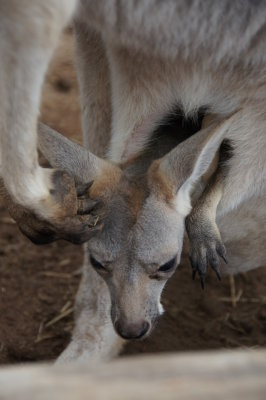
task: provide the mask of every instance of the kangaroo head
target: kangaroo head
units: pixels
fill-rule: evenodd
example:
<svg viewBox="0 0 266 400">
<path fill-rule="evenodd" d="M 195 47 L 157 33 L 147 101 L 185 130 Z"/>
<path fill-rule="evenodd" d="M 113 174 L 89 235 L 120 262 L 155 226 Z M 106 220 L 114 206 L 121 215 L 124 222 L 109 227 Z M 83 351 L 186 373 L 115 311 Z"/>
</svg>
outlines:
<svg viewBox="0 0 266 400">
<path fill-rule="evenodd" d="M 145 172 L 132 172 L 132 162 L 116 165 L 100 159 L 86 150 L 51 130 L 41 127 L 39 137 L 39 146 L 51 165 L 65 170 L 75 178 L 78 184 L 92 182 L 88 192 L 90 199 L 97 201 L 97 212 L 103 215 L 104 224 L 102 229 L 96 232 L 88 244 L 91 265 L 105 281 L 110 291 L 111 303 L 111 316 L 114 327 L 118 334 L 124 338 L 129 339 L 145 337 L 150 333 L 155 322 L 163 310 L 160 301 L 162 291 L 167 281 L 174 273 L 180 261 L 184 234 L 185 217 L 189 214 L 191 207 L 190 195 L 192 187 L 208 169 L 227 131 L 230 121 L 226 120 L 202 130 L 180 144 L 160 159 L 152 161 Z"/>
</svg>

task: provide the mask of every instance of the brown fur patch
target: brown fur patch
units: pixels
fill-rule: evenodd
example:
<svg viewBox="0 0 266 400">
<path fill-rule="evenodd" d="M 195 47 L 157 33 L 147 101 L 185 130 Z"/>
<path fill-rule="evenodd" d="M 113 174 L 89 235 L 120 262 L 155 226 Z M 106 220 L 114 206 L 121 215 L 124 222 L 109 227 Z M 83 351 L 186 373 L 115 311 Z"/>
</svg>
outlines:
<svg viewBox="0 0 266 400">
<path fill-rule="evenodd" d="M 129 209 L 132 216 L 135 220 L 136 220 L 143 205 L 145 198 L 147 198 L 148 192 L 146 182 L 142 181 L 140 182 L 129 182 L 129 192 L 128 199 Z"/>
<path fill-rule="evenodd" d="M 174 199 L 175 193 L 175 189 L 172 183 L 168 180 L 166 175 L 161 171 L 160 166 L 160 162 L 157 160 L 155 160 L 150 167 L 148 173 L 148 180 L 150 188 L 157 193 L 158 196 L 163 197 L 165 201 L 170 202 Z"/>
<path fill-rule="evenodd" d="M 94 200 L 96 200 L 104 197 L 118 188 L 119 184 L 120 181 L 122 177 L 122 173 L 121 169 L 115 166 L 116 165 L 111 166 L 108 163 L 108 167 L 104 168 L 103 169 L 100 176 L 96 179 L 94 181 L 92 185 L 89 190 L 89 197 Z"/>
</svg>

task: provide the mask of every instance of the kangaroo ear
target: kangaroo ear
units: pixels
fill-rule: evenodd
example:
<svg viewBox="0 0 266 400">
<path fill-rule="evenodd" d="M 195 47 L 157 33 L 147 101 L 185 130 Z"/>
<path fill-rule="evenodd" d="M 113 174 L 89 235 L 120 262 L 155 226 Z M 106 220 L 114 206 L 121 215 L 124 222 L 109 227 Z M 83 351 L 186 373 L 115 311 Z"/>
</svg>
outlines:
<svg viewBox="0 0 266 400">
<path fill-rule="evenodd" d="M 190 193 L 193 186 L 207 171 L 214 158 L 216 153 L 225 137 L 235 118 L 236 112 L 228 117 L 212 124 L 208 127 L 199 131 L 188 139 L 180 144 L 165 156 L 159 160 L 159 173 L 170 184 L 174 191 L 173 195 L 176 201 L 176 205 L 180 212 L 186 215 L 190 212 L 191 207 L 190 200 Z"/>
<path fill-rule="evenodd" d="M 54 130 L 44 124 L 39 123 L 38 130 L 38 148 L 48 160 L 52 167 L 66 171 L 71 176 L 75 179 L 76 183 L 87 183 L 93 180 L 102 173 L 104 169 L 113 167 L 112 164 L 96 156 L 81 146 L 73 142 Z"/>
</svg>

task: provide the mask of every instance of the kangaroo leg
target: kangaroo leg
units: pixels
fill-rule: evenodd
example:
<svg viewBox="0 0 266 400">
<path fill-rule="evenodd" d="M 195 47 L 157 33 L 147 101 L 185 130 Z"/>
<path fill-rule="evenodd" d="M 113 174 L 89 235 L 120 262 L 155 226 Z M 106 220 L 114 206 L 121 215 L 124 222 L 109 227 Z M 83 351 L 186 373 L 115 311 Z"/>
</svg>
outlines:
<svg viewBox="0 0 266 400">
<path fill-rule="evenodd" d="M 0 121 L 1 175 L 8 194 L 6 197 L 8 206 L 13 202 L 13 209 L 17 208 L 12 215 L 19 223 L 22 231 L 36 242 L 50 241 L 55 237 L 63 237 L 72 239 L 71 226 L 74 226 L 74 236 L 78 236 L 88 230 L 86 224 L 77 215 L 77 196 L 73 180 L 65 174 L 52 169 L 41 168 L 38 163 L 37 150 L 37 121 L 42 85 L 48 64 L 55 48 L 61 32 L 74 10 L 75 0 L 68 0 L 60 3 L 55 0 L 19 2 L 12 0 L 7 2 L 0 0 L 0 22 L 1 28 L 0 51 L 1 64 L 0 75 L 0 96 L 1 100 L 0 115 Z M 26 222 L 25 213 L 33 216 L 37 223 L 45 221 L 56 231 L 56 235 L 46 235 L 45 229 L 35 231 L 34 225 L 29 229 Z M 68 224 L 64 227 L 64 220 L 70 216 L 74 225 Z M 71 190 L 65 191 L 66 181 Z"/>
<path fill-rule="evenodd" d="M 205 279 L 208 262 L 216 273 L 219 280 L 221 277 L 219 266 L 219 257 L 221 257 L 227 264 L 225 247 L 222 241 L 220 233 L 216 223 L 216 211 L 223 194 L 224 181 L 224 177 L 226 173 L 226 166 L 224 162 L 228 157 L 229 153 L 229 149 L 228 145 L 225 141 L 220 151 L 218 166 L 202 194 L 194 206 L 191 213 L 186 219 L 186 228 L 190 244 L 190 258 L 192 269 L 192 276 L 194 280 L 197 271 L 200 277 L 202 288 L 204 288 Z"/>
<path fill-rule="evenodd" d="M 110 76 L 108 63 L 104 43 L 100 34 L 81 22 L 78 18 L 74 21 L 75 39 L 75 45 L 76 65 L 80 90 L 82 117 L 83 145 L 95 154 L 101 157 L 105 155 L 109 144 L 111 127 L 111 99 Z"/>
<path fill-rule="evenodd" d="M 122 347 L 123 341 L 115 332 L 112 325 L 110 314 L 111 304 L 109 292 L 107 286 L 103 280 L 91 266 L 88 261 L 87 257 L 85 257 L 82 280 L 79 288 L 75 305 L 75 326 L 71 342 L 57 360 L 57 363 L 61 364 L 69 362 L 84 362 L 88 363 L 104 361 L 108 360 L 117 355 Z"/>
</svg>

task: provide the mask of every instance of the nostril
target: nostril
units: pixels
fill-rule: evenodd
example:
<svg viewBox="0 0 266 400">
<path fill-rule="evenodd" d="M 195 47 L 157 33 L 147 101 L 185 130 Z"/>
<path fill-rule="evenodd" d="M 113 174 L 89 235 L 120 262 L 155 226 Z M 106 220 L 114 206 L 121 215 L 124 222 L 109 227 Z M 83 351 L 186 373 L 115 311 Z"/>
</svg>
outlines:
<svg viewBox="0 0 266 400">
<path fill-rule="evenodd" d="M 150 323 L 148 321 L 144 321 L 142 325 L 142 329 L 140 333 L 140 337 L 144 336 L 149 330 L 150 328 Z"/>
</svg>

